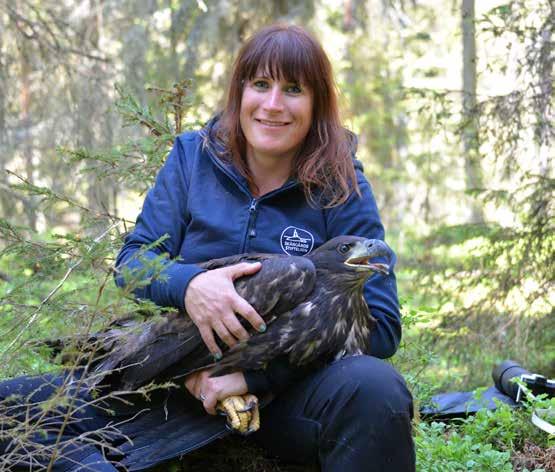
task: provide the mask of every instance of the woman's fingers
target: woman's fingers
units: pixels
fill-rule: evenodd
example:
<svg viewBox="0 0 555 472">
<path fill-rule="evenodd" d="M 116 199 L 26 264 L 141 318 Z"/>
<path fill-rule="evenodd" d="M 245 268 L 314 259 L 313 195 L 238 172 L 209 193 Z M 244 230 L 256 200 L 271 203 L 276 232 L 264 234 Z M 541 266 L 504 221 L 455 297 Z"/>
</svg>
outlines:
<svg viewBox="0 0 555 472">
<path fill-rule="evenodd" d="M 230 276 L 232 281 L 233 281 L 242 276 L 251 275 L 259 271 L 261 267 L 261 262 L 250 263 L 245 262 L 237 264 L 224 268 Z"/>
<path fill-rule="evenodd" d="M 247 330 L 242 326 L 235 313 L 239 314 L 244 318 L 256 329 L 261 332 L 265 331 L 265 325 L 263 320 L 249 303 L 237 294 L 233 285 L 233 281 L 240 277 L 255 274 L 261 267 L 261 263 L 242 263 L 201 273 L 191 280 L 185 294 L 185 307 L 191 319 L 199 329 L 202 338 L 207 347 L 217 360 L 221 357 L 221 352 L 215 340 L 214 333 L 228 346 L 232 347 L 239 341 L 246 341 L 249 336 Z"/>
<path fill-rule="evenodd" d="M 234 313 L 230 311 L 230 313 L 222 318 L 223 323 L 227 329 L 233 336 L 236 340 L 241 341 L 245 341 L 249 339 L 249 335 L 245 328 L 243 327 Z"/>
<path fill-rule="evenodd" d="M 202 403 L 205 409 L 209 414 L 216 415 L 216 406 L 218 402 L 230 396 L 237 395 L 242 395 L 248 392 L 248 388 L 244 376 L 242 372 L 238 372 L 218 377 L 210 377 L 211 370 L 203 370 L 198 373 L 198 384 L 199 396 L 201 392 L 203 397 Z"/>
<path fill-rule="evenodd" d="M 265 331 L 265 326 L 264 321 L 261 317 L 248 302 L 241 297 L 235 292 L 232 302 L 232 308 L 234 312 L 239 314 L 243 317 L 257 330 L 261 332 Z M 226 268 L 228 274 L 233 281 L 240 277 L 247 275 L 251 275 L 259 271 L 261 267 L 261 262 L 254 263 L 240 263 Z M 249 337 L 246 331 L 234 316 L 236 323 L 230 320 L 228 324 L 226 319 L 226 324 L 228 328 L 239 340 L 245 340 Z"/>
<path fill-rule="evenodd" d="M 198 372 L 198 379 L 199 395 L 198 397 L 202 403 L 204 408 L 209 414 L 214 415 L 216 414 L 216 405 L 218 401 L 218 391 L 217 386 L 210 376 L 212 369 L 206 369 Z M 202 398 L 199 397 L 202 395 Z"/>
<path fill-rule="evenodd" d="M 266 326 L 263 319 L 254 309 L 248 302 L 238 295 L 234 300 L 232 309 L 235 313 L 239 314 L 249 322 L 257 331 L 262 332 L 266 331 Z"/>
<path fill-rule="evenodd" d="M 210 415 L 216 415 L 216 407 L 218 400 L 217 395 L 213 393 L 208 393 L 205 397 L 204 401 L 202 402 L 205 409 Z"/>
<path fill-rule="evenodd" d="M 221 351 L 217 344 L 213 334 L 212 326 L 205 324 L 201 325 L 197 325 L 202 339 L 205 344 L 216 360 L 221 359 L 222 355 Z"/>
<path fill-rule="evenodd" d="M 202 402 L 205 409 L 208 413 L 213 415 L 216 414 L 216 405 L 218 401 L 218 393 L 210 379 L 209 375 L 211 371 L 209 370 L 205 370 L 201 371 L 198 371 L 188 375 L 185 379 L 185 386 L 190 394 Z"/>
<path fill-rule="evenodd" d="M 237 341 L 233 335 L 229 331 L 222 321 L 216 320 L 212 326 L 221 340 L 230 347 L 236 346 Z"/>
<path fill-rule="evenodd" d="M 201 371 L 197 371 L 185 377 L 185 386 L 191 395 L 198 399 L 200 397 L 200 393 L 201 384 L 200 386 L 201 378 Z"/>
</svg>

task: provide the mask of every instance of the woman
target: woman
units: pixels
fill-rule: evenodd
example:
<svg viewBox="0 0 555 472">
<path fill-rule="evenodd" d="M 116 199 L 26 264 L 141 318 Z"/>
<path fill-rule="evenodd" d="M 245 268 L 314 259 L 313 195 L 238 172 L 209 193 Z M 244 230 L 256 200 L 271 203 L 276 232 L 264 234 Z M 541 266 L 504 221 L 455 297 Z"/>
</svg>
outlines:
<svg viewBox="0 0 555 472">
<path fill-rule="evenodd" d="M 159 305 L 185 309 L 199 329 L 205 343 L 216 359 L 222 357 L 216 338 L 231 346 L 249 336 L 237 319 L 245 317 L 256 330 L 265 331 L 262 318 L 234 290 L 233 279 L 259 271 L 259 264 L 243 264 L 205 272 L 195 264 L 206 260 L 247 252 L 280 253 L 303 255 L 335 236 L 346 234 L 383 239 L 384 233 L 372 192 L 359 163 L 354 160 L 355 140 L 341 125 L 330 63 L 319 43 L 301 27 L 276 25 L 262 29 L 247 41 L 235 61 L 224 111 L 199 132 L 188 132 L 178 137 L 168 158 L 146 198 L 134 231 L 128 236 L 115 264 L 120 272 L 146 269 L 145 260 L 167 255 L 161 275 L 135 291 L 136 296 L 152 300 Z M 365 297 L 378 324 L 371 336 L 371 354 L 341 359 L 323 367 L 296 367 L 279 357 L 263 371 L 239 372 L 211 379 L 205 370 L 186 377 L 185 390 L 169 392 L 160 402 L 151 401 L 148 413 L 137 415 L 139 405 L 118 414 L 125 422 L 120 429 L 134 444 L 113 442 L 126 456 L 120 460 L 131 470 L 138 470 L 189 451 L 223 435 L 221 418 L 214 416 L 217 401 L 247 392 L 274 398 L 261 412 L 262 427 L 253 437 L 273 453 L 293 462 L 319 463 L 324 471 L 414 471 L 414 449 L 411 435 L 412 399 L 401 376 L 382 360 L 395 354 L 402 332 L 393 272 L 388 277 L 373 277 L 365 284 Z M 115 470 L 94 445 L 66 453 L 65 470 L 79 470 L 79 463 L 93 464 L 89 470 Z M 92 408 L 86 408 L 83 420 L 66 434 L 79 435 L 112 423 Z M 49 397 L 58 379 L 49 379 L 48 387 L 37 389 L 39 400 Z M 0 397 L 7 397 L 15 386 L 0 385 Z M 163 240 L 145 253 L 144 246 Z M 117 284 L 124 285 L 123 276 L 116 277 Z"/>
<path fill-rule="evenodd" d="M 232 346 L 249 336 L 236 317 L 245 317 L 256 330 L 265 330 L 262 319 L 235 291 L 232 283 L 235 278 L 258 271 L 259 265 L 245 264 L 204 272 L 195 264 L 205 260 L 246 252 L 286 253 L 300 256 L 337 235 L 348 234 L 383 239 L 384 234 L 370 186 L 364 177 L 359 163 L 353 160 L 355 140 L 340 124 L 336 94 L 329 60 L 316 40 L 300 27 L 276 25 L 262 29 L 247 41 L 235 61 L 224 111 L 200 132 L 184 133 L 177 141 L 146 200 L 134 232 L 128 237 L 116 263 L 120 267 L 142 268 L 141 262 L 132 258 L 143 245 L 168 236 L 147 258 L 165 253 L 181 259 L 164 270 L 165 280 L 157 280 L 136 292 L 137 296 L 186 310 L 217 360 L 221 355 L 215 337 Z M 410 431 L 411 397 L 402 379 L 389 365 L 378 359 L 392 356 L 399 343 L 401 331 L 394 273 L 387 277 L 371 277 L 365 288 L 365 297 L 378 326 L 371 336 L 372 356 L 348 357 L 316 371 L 294 368 L 284 358 L 273 362 L 265 371 L 241 372 L 211 379 L 206 371 L 191 375 L 186 380 L 187 389 L 212 415 L 217 401 L 231 395 L 271 393 L 276 399 L 262 411 L 262 428 L 254 437 L 270 450 L 289 460 L 321 463 L 322 470 L 414 470 L 414 453 Z M 296 237 L 300 244 L 289 244 Z"/>
</svg>

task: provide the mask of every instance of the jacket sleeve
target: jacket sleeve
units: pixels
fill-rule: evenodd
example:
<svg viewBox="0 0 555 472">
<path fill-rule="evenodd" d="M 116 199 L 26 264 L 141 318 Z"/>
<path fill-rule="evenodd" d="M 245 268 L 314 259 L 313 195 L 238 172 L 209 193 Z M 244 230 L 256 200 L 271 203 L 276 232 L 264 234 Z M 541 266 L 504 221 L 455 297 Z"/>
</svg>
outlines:
<svg viewBox="0 0 555 472">
<path fill-rule="evenodd" d="M 147 194 L 142 210 L 137 219 L 134 230 L 125 238 L 124 244 L 116 259 L 116 284 L 121 287 L 125 286 L 123 268 L 133 271 L 146 271 L 142 276 L 146 282 L 133 290 L 136 297 L 150 300 L 160 306 L 171 306 L 184 310 L 184 295 L 189 282 L 196 275 L 204 270 L 193 264 L 182 264 L 178 259 L 185 233 L 188 215 L 187 206 L 188 184 L 185 151 L 182 139 L 178 137 L 165 163 L 158 174 L 154 186 Z M 148 260 L 161 259 L 162 267 L 160 273 L 151 279 L 155 269 L 149 269 Z M 145 251 L 143 246 L 147 246 L 161 239 L 162 241 Z"/>
<path fill-rule="evenodd" d="M 393 356 L 399 345 L 401 338 L 401 319 L 397 294 L 396 278 L 393 270 L 397 258 L 394 254 L 390 264 L 390 273 L 386 276 L 379 274 L 373 275 L 366 283 L 364 290 L 364 296 L 371 313 L 377 320 L 377 327 L 373 330 L 370 341 L 371 355 L 381 358 L 387 358 Z M 329 239 L 341 235 L 354 235 L 374 239 L 384 240 L 384 229 L 380 219 L 376 203 L 369 183 L 359 168 L 357 168 L 357 178 L 361 196 L 353 193 L 345 204 L 331 209 L 327 211 L 327 223 Z"/>
</svg>

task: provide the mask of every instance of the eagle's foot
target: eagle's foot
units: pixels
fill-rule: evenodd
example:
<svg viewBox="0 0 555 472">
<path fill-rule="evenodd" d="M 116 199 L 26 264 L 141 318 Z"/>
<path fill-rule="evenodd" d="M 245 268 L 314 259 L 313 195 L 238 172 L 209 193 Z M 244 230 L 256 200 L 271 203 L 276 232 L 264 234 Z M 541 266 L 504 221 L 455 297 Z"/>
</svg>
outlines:
<svg viewBox="0 0 555 472">
<path fill-rule="evenodd" d="M 247 435 L 258 430 L 260 426 L 260 418 L 258 404 L 258 398 L 254 395 L 250 394 L 246 394 L 241 396 L 231 396 L 218 403 L 217 408 L 219 412 L 227 417 L 227 426 L 232 431 L 243 435 Z"/>
</svg>

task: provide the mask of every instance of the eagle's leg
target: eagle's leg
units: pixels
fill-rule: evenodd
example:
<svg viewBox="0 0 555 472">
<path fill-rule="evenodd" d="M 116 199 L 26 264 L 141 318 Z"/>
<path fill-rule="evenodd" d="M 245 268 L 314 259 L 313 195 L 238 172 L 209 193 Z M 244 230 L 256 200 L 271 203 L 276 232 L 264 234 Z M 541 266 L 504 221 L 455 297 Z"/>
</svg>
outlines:
<svg viewBox="0 0 555 472">
<path fill-rule="evenodd" d="M 227 423 L 229 428 L 233 431 L 243 435 L 247 435 L 258 430 L 260 426 L 260 418 L 258 406 L 258 400 L 256 396 L 251 394 L 247 394 L 240 396 L 231 396 L 218 403 L 217 408 L 219 412 L 227 417 Z"/>
</svg>

